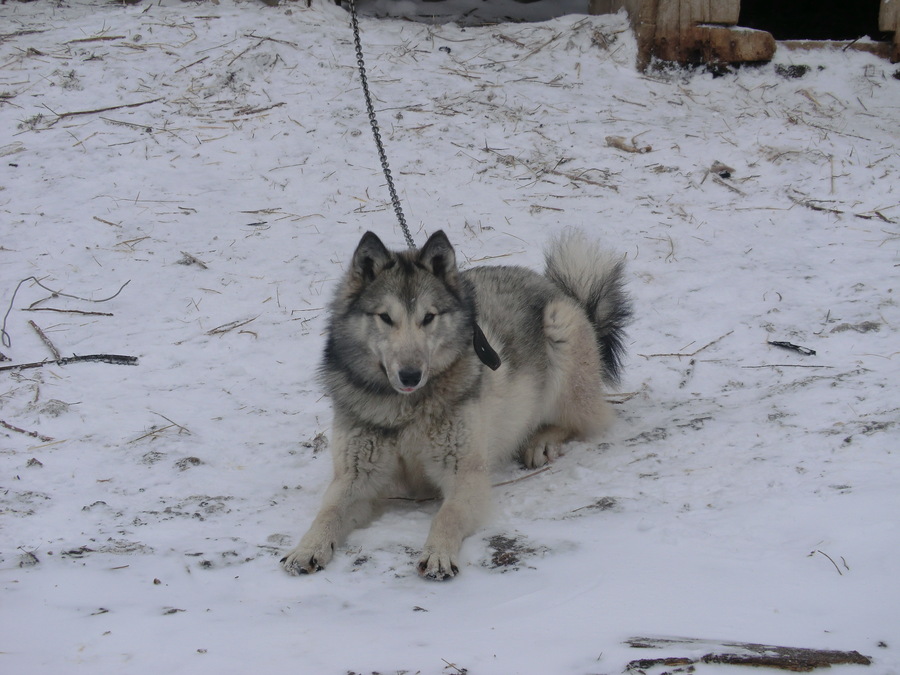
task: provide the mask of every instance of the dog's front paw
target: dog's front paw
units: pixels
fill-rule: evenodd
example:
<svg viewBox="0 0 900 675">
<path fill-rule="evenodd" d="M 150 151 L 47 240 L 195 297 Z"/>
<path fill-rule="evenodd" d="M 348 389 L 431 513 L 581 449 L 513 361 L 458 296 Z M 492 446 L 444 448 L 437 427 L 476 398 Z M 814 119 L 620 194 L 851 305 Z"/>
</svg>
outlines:
<svg viewBox="0 0 900 675">
<path fill-rule="evenodd" d="M 459 568 L 455 557 L 449 554 L 436 551 L 430 551 L 426 549 L 424 554 L 417 564 L 417 569 L 421 577 L 431 580 L 441 581 L 453 578 L 459 573 Z"/>
<path fill-rule="evenodd" d="M 322 570 L 332 557 L 334 549 L 333 543 L 317 547 L 306 545 L 302 542 L 280 561 L 283 568 L 290 574 L 295 576 L 309 574 Z"/>
</svg>

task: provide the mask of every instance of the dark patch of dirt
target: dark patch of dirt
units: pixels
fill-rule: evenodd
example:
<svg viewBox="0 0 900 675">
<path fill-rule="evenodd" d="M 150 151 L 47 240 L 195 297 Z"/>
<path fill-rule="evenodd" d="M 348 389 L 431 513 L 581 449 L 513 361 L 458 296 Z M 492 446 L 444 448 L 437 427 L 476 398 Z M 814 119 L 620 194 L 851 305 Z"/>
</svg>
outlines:
<svg viewBox="0 0 900 675">
<path fill-rule="evenodd" d="M 487 542 L 492 551 L 489 560 L 484 561 L 482 565 L 491 569 L 498 569 L 502 572 L 517 570 L 526 565 L 523 561 L 529 558 L 546 553 L 548 549 L 544 547 L 528 545 L 521 537 L 514 537 L 500 534 L 492 536 Z"/>
</svg>

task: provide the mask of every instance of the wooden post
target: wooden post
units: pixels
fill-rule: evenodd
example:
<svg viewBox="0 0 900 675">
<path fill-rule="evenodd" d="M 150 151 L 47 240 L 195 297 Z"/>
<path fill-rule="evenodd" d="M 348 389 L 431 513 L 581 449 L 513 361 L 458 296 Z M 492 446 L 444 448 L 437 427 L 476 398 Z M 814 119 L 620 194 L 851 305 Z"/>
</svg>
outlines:
<svg viewBox="0 0 900 675">
<path fill-rule="evenodd" d="M 890 60 L 894 63 L 900 62 L 900 0 L 881 0 L 879 19 L 879 29 L 886 32 L 893 32 L 893 46 Z"/>
<path fill-rule="evenodd" d="M 774 38 L 768 32 L 736 27 L 740 11 L 740 0 L 591 0 L 590 13 L 608 13 L 624 8 L 628 11 L 638 42 L 638 66 L 644 70 L 653 58 L 667 61 L 696 64 L 770 61 L 776 49 Z M 897 4 L 899 0 L 884 0 Z"/>
</svg>

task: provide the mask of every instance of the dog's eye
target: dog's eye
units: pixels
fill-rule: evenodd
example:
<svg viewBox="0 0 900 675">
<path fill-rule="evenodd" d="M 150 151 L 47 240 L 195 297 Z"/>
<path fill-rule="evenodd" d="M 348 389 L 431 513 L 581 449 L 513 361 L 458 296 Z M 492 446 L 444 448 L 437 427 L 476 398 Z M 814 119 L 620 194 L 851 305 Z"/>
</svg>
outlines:
<svg viewBox="0 0 900 675">
<path fill-rule="evenodd" d="M 435 318 L 435 314 L 431 313 L 426 313 L 423 318 L 422 321 L 422 325 L 425 326 L 429 325 L 434 319 Z"/>
<path fill-rule="evenodd" d="M 384 323 L 390 326 L 394 324 L 389 314 L 385 313 L 381 313 L 377 315 Z"/>
</svg>

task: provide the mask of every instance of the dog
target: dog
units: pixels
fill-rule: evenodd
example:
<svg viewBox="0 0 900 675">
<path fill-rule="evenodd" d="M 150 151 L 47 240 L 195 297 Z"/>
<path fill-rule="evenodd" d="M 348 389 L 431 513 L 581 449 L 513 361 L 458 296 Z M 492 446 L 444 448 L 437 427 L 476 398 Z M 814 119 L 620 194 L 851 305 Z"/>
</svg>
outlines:
<svg viewBox="0 0 900 675">
<path fill-rule="evenodd" d="M 448 236 L 438 230 L 421 248 L 392 253 L 371 231 L 362 236 L 330 307 L 330 318 L 320 376 L 333 404 L 333 477 L 316 518 L 297 546 L 280 561 L 291 575 L 321 571 L 350 532 L 371 520 L 377 501 L 402 489 L 417 497 L 436 493 L 444 499 L 432 522 L 417 569 L 426 579 L 445 580 L 458 575 L 461 542 L 478 528 L 490 504 L 491 468 L 518 455 L 527 468 L 539 467 L 555 459 L 563 442 L 595 436 L 612 418 L 603 390 L 618 382 L 624 350 L 624 328 L 632 312 L 623 281 L 624 263 L 575 230 L 555 239 L 547 249 L 544 275 L 516 266 L 484 266 L 460 271 Z"/>
</svg>

